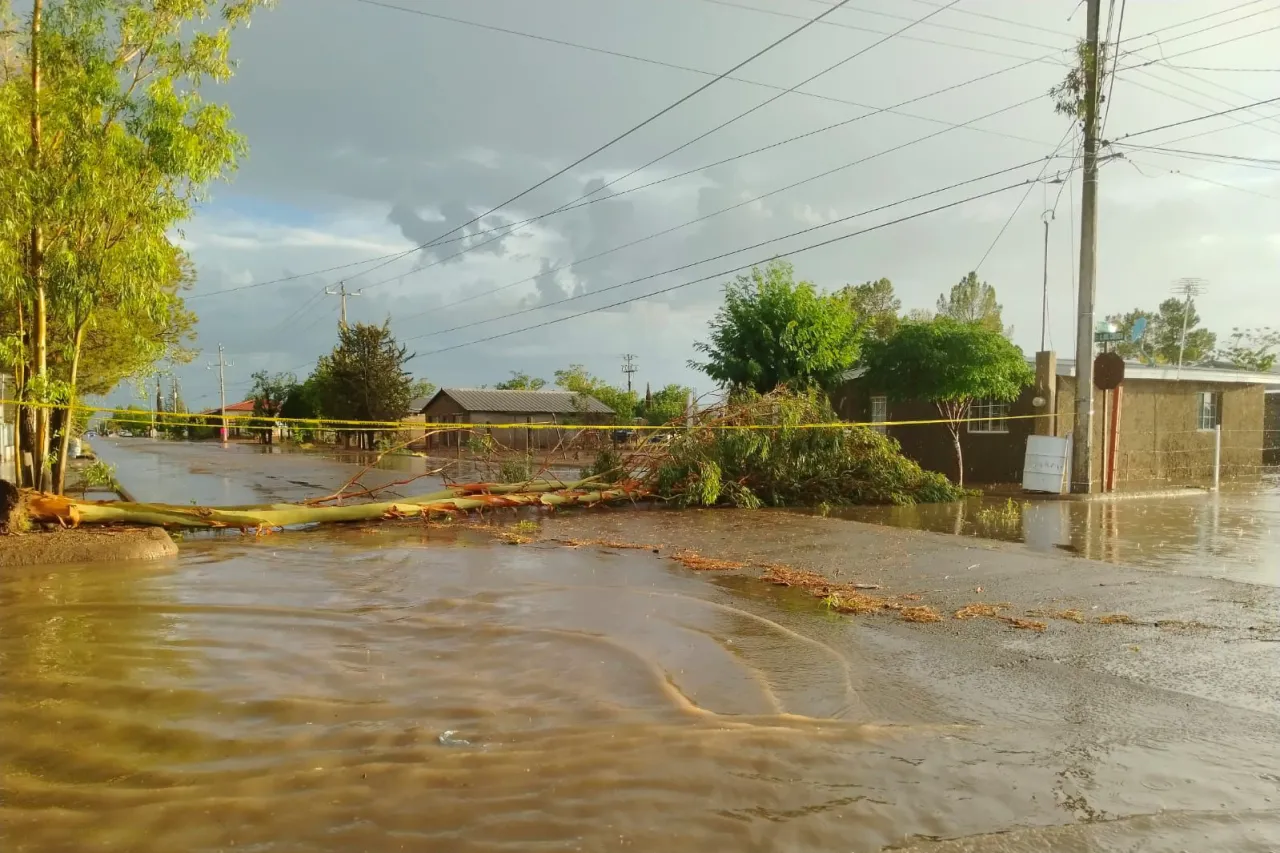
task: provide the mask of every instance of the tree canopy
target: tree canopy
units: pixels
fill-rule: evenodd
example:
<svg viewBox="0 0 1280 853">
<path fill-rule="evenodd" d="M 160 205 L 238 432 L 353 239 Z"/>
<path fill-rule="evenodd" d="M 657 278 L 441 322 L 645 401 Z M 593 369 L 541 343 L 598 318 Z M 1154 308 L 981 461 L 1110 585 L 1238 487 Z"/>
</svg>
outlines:
<svg viewBox="0 0 1280 853">
<path fill-rule="evenodd" d="M 636 417 L 640 402 L 638 395 L 633 391 L 627 391 L 591 374 L 580 364 L 574 364 L 565 369 L 556 370 L 554 374 L 555 384 L 562 389 L 578 394 L 593 397 L 613 410 L 618 421 L 625 423 L 630 422 Z"/>
<path fill-rule="evenodd" d="M 957 482 L 963 485 L 963 456 L 960 440 L 960 427 L 975 400 L 1013 401 L 1035 378 L 1022 352 L 1000 332 L 980 324 L 940 317 L 928 323 L 905 322 L 888 340 L 869 342 L 864 357 L 867 382 L 894 400 L 921 400 L 933 402 L 951 430 L 957 463 Z"/>
<path fill-rule="evenodd" d="M 901 321 L 900 317 L 902 306 L 901 300 L 896 297 L 891 281 L 885 277 L 881 279 L 860 284 L 847 286 L 841 291 L 862 326 L 864 337 L 883 340 L 891 336 L 896 330 Z"/>
<path fill-rule="evenodd" d="M 726 286 L 724 303 L 711 324 L 710 341 L 695 343 L 695 349 L 706 357 L 705 362 L 690 361 L 690 366 L 702 371 L 725 388 L 767 393 L 784 384 L 798 389 L 817 388 L 831 389 L 856 361 L 860 351 L 860 327 L 844 296 L 820 293 L 811 282 L 795 282 L 791 264 L 775 260 L 762 269 L 754 267 L 749 275 L 741 275 Z"/>
<path fill-rule="evenodd" d="M 1002 319 L 1002 307 L 998 302 L 995 288 L 988 283 L 978 279 L 976 272 L 970 272 L 945 294 L 939 297 L 937 304 L 937 316 L 950 318 L 963 323 L 976 324 L 993 331 L 1004 333 L 1004 327 Z"/>
<path fill-rule="evenodd" d="M 339 329 L 339 342 L 330 355 L 322 357 L 314 373 L 325 413 L 333 418 L 364 421 L 400 421 L 407 413 L 414 394 L 414 380 L 404 367 L 410 356 L 404 346 L 397 343 L 387 324 L 377 325 L 358 323 Z M 365 435 L 365 441 L 371 445 L 373 435 Z"/>
<path fill-rule="evenodd" d="M 1277 352 L 1280 348 L 1280 332 L 1270 327 L 1234 328 L 1225 345 L 1217 351 L 1216 358 L 1226 362 L 1239 369 L 1262 372 L 1272 371 L 1277 362 Z"/>
<path fill-rule="evenodd" d="M 1214 354 L 1217 337 L 1215 333 L 1200 327 L 1201 317 L 1196 313 L 1194 299 L 1189 302 L 1178 298 L 1170 298 L 1163 301 L 1155 312 L 1139 309 L 1108 316 L 1107 321 L 1115 324 L 1125 339 L 1116 344 L 1116 352 L 1127 358 L 1135 358 L 1154 364 L 1178 364 L 1180 356 L 1182 364 L 1198 364 L 1210 359 Z M 1141 336 L 1134 340 L 1134 330 L 1139 319 L 1145 320 L 1146 326 Z M 1182 341 L 1184 316 L 1186 320 L 1186 335 L 1185 348 Z"/>
<path fill-rule="evenodd" d="M 493 387 L 498 390 L 529 390 L 533 391 L 540 390 L 546 386 L 546 381 L 540 378 L 532 377 L 523 372 L 511 371 L 511 378 L 498 383 Z"/>
</svg>

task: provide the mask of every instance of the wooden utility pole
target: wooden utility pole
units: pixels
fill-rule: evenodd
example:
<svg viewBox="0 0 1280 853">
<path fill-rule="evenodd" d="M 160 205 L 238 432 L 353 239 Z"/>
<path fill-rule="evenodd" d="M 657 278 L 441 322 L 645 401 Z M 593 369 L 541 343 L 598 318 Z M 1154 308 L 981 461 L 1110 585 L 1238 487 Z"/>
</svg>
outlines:
<svg viewBox="0 0 1280 853">
<path fill-rule="evenodd" d="M 221 342 L 218 346 L 218 361 L 217 365 L 219 378 L 220 410 L 220 441 L 225 444 L 228 438 L 228 432 L 226 412 L 225 381 L 225 367 L 230 366 L 224 359 L 224 348 Z M 213 365 L 206 365 L 206 369 L 212 369 Z"/>
<path fill-rule="evenodd" d="M 623 364 L 622 371 L 626 376 L 628 393 L 632 392 L 632 375 L 639 370 L 635 363 L 635 355 L 626 353 L 623 357 Z"/>
<path fill-rule="evenodd" d="M 1076 356 L 1076 390 L 1073 437 L 1072 492 L 1088 494 L 1092 491 L 1093 436 L 1092 432 L 1093 398 L 1094 323 L 1096 284 L 1098 148 L 1100 71 L 1104 61 L 1100 53 L 1099 26 L 1101 0 L 1087 0 L 1087 45 L 1084 59 L 1085 85 L 1083 104 L 1083 178 Z"/>
<path fill-rule="evenodd" d="M 340 317 L 340 329 L 346 330 L 347 326 L 347 299 L 350 297 L 357 297 L 362 295 L 362 289 L 350 294 L 345 288 L 345 282 L 340 282 L 338 289 L 326 288 L 326 295 L 335 295 L 340 296 L 341 300 Z"/>
</svg>

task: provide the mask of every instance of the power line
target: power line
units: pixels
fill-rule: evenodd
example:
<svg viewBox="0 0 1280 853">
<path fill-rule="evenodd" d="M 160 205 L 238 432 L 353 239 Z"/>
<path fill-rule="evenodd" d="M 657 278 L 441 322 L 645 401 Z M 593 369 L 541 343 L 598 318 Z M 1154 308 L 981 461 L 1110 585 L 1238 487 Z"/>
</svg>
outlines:
<svg viewBox="0 0 1280 853">
<path fill-rule="evenodd" d="M 1202 103 L 1144 84 L 1131 78 L 1125 77 L 1126 84 L 1149 91 L 1167 98 L 1201 109 L 1211 108 Z M 1253 121 L 1233 115 L 1229 118 L 1239 126 L 1256 126 L 1263 121 L 1275 120 L 1276 117 L 1264 114 L 1256 113 L 1250 108 L 1244 107 L 1252 114 L 1258 117 Z M 1231 106 L 1236 105 L 1219 97 L 1203 94 L 1184 85 L 1158 78 L 1154 78 L 1160 82 L 1176 86 L 1205 98 L 1211 102 Z M 1274 135 L 1280 135 L 1280 131 L 1269 127 L 1256 127 L 1258 129 Z M 1138 73 L 1150 74 L 1144 70 Z"/>
<path fill-rule="evenodd" d="M 1112 61 L 1112 72 L 1108 84 L 1108 89 L 1105 99 L 1105 105 L 1103 117 L 1100 127 L 1100 133 L 1105 132 L 1105 127 L 1110 111 L 1118 62 L 1119 52 L 1113 47 L 1119 43 L 1122 36 L 1125 9 L 1127 4 L 1126 0 L 1121 0 L 1119 21 L 1116 32 L 1116 40 L 1112 42 L 1110 36 L 1110 14 L 1108 20 L 1108 42 L 1113 52 Z"/>
<path fill-rule="evenodd" d="M 617 57 L 631 60 L 714 77 L 713 83 L 720 79 L 726 79 L 751 85 L 783 91 L 808 97 L 856 106 L 868 109 L 877 109 L 859 103 L 835 97 L 806 92 L 795 92 L 770 84 L 729 76 L 729 72 L 720 74 L 690 67 L 624 53 L 602 49 L 551 38 L 464 20 L 429 12 L 376 3 L 372 0 L 357 0 L 357 2 L 365 2 L 375 5 L 380 5 L 425 17 L 435 18 L 496 31 L 516 36 L 521 36 L 610 55 Z M 449 242 L 456 242 L 507 228 L 514 228 L 527 223 L 539 220 L 560 211 L 556 210 L 510 225 L 506 225 L 446 240 L 442 237 L 408 250 L 392 253 L 304 273 L 294 274 L 274 279 L 211 292 L 202 294 L 194 294 L 185 298 L 190 299 L 196 299 L 237 292 L 295 280 L 315 275 L 320 275 L 325 273 L 348 269 L 352 267 L 383 261 L 390 262 L 407 256 L 430 246 L 434 246 Z M 1233 12 L 1249 6 L 1257 5 L 1265 0 L 1250 0 L 1232 7 L 1203 15 L 1177 23 L 1164 26 L 1129 38 L 1119 39 L 1117 44 L 1141 40 L 1169 30 L 1177 29 L 1209 19 Z M 1024 61 L 1018 65 L 971 80 L 965 83 L 943 89 L 928 95 L 902 102 L 892 107 L 875 110 L 878 112 L 891 112 L 902 106 L 957 88 L 1023 67 L 1029 64 L 1048 61 L 1052 61 L 1053 57 L 1072 49 L 1067 48 L 1044 56 Z M 1167 39 L 1166 44 L 1236 23 L 1280 8 L 1278 6 L 1251 13 L 1247 15 Z M 1167 58 L 1174 58 L 1218 46 L 1261 33 L 1253 33 L 1235 37 L 1224 42 L 1201 46 Z M 1042 29 L 1029 24 L 1022 24 L 986 14 L 959 9 L 953 9 L 958 13 L 990 18 L 1036 29 Z M 1138 64 L 1119 69 L 1125 71 L 1146 66 L 1162 60 L 1151 60 Z M 567 210 L 606 199 L 589 199 L 581 204 L 575 203 L 563 209 Z M 417 268 L 390 279 L 401 278 L 423 268 Z M 361 275 L 387 265 L 383 263 L 378 266 L 354 275 Z M 490 214 L 486 213 L 479 217 L 471 223 L 465 223 L 461 229 Z M 934 120 L 919 116 L 905 114 L 909 117 L 925 120 Z M 656 181 L 644 186 L 650 186 L 661 181 Z M 981 131 L 998 134 L 999 131 Z M 633 190 L 616 193 L 620 195 Z M 1135 52 L 1130 50 L 1126 55 Z M 922 5 L 937 5 L 926 3 Z M 1021 138 L 1015 136 L 1011 138 Z"/>
<path fill-rule="evenodd" d="M 1228 109 L 1155 127 L 1128 133 L 1107 142 L 1113 144 L 1132 137 L 1160 131 L 1230 114 L 1268 104 L 1280 102 L 1280 96 L 1258 101 L 1254 103 Z"/>
<path fill-rule="evenodd" d="M 557 171 L 483 213 L 435 238 L 441 239 L 462 230 L 527 195 L 566 173 L 685 103 L 759 57 L 798 34 L 845 5 L 850 0 L 841 0 L 838 4 L 772 42 L 716 77 L 695 89 L 662 109 Z M 420 10 L 410 9 L 375 0 L 355 0 L 363 4 L 414 14 L 427 14 Z M 435 240 L 419 245 L 415 252 L 432 244 Z M 387 261 L 373 269 L 377 269 L 391 262 Z M 367 275 L 372 269 L 362 272 Z"/>
<path fill-rule="evenodd" d="M 968 29 L 934 22 L 927 24 L 938 28 L 1046 49 L 1061 50 L 1055 46 L 979 30 Z M 699 0 L 702 2 L 777 17 L 803 20 L 804 16 L 768 9 L 763 9 L 728 0 Z M 904 39 L 1021 59 L 1025 57 L 949 42 L 924 38 L 919 36 L 903 36 Z M 907 16 L 856 7 L 848 7 L 847 11 L 901 20 L 914 20 Z M 823 21 L 824 26 L 841 28 L 861 32 L 877 34 L 885 33 L 869 28 L 831 20 Z"/>
<path fill-rule="evenodd" d="M 1115 144 L 1136 150 L 1173 156 L 1180 156 L 1190 159 L 1198 159 L 1208 162 L 1220 162 L 1230 165 L 1249 166 L 1271 170 L 1280 169 L 1280 159 L 1259 158 L 1242 155 L 1237 155 L 1155 146 L 1132 145 L 1127 143 L 1120 142 Z"/>
<path fill-rule="evenodd" d="M 782 97 L 848 63 L 943 10 L 939 9 L 864 48 L 858 50 L 835 63 L 693 138 L 635 168 L 548 212 L 544 216 L 554 215 L 623 181 L 763 108 L 773 103 Z M 481 247 L 502 238 L 495 237 L 450 256 L 455 257 Z M 843 5 L 849 0 L 843 0 L 840 4 L 827 11 L 826 15 Z M 960 1 L 950 0 L 948 7 Z M 374 2 L 374 0 L 358 0 L 358 2 Z M 508 233 L 515 230 L 514 226 Z"/>
<path fill-rule="evenodd" d="M 705 221 L 721 214 L 744 207 L 805 184 L 828 177 L 836 173 L 936 137 L 957 128 L 952 127 L 905 142 L 881 151 L 844 164 L 723 208 L 587 257 L 544 270 L 535 275 L 442 305 L 420 314 L 410 315 L 408 319 L 474 301 L 534 280 L 546 274 L 561 271 Z M 981 121 L 1040 100 L 1042 96 L 1037 95 L 1023 101 L 971 119 L 969 123 Z M 428 334 L 432 335 L 455 331 L 466 326 L 446 329 Z"/>
<path fill-rule="evenodd" d="M 532 307 L 439 331 L 425 333 L 404 340 L 413 340 L 461 330 L 502 320 L 600 294 L 687 269 L 835 225 L 957 188 L 1039 163 L 1043 158 L 1038 158 L 1017 165 L 892 202 L 827 222 L 805 228 L 791 233 L 654 273 L 586 293 L 582 293 Z M 817 245 L 823 245 L 844 238 L 837 238 Z M 745 269 L 753 265 L 749 264 L 737 269 Z M 782 257 L 793 253 L 783 253 L 777 256 Z M 1010 186 L 1022 186 L 1023 181 Z M 974 198 L 985 197 L 988 193 Z"/>
<path fill-rule="evenodd" d="M 976 266 L 972 268 L 975 273 L 980 270 L 982 266 L 995 248 L 1022 207 L 1026 202 L 1037 183 L 1043 179 L 1044 175 L 1052 161 L 1062 149 L 1075 128 L 1074 121 L 1068 127 L 1054 151 L 1045 161 L 1035 182 L 1028 184 L 1027 191 L 1020 199 Z"/>
<path fill-rule="evenodd" d="M 836 237 L 764 259 L 658 290 L 573 314 L 549 320 L 519 329 L 493 335 L 477 340 L 438 349 L 418 355 L 429 356 L 497 340 L 625 305 L 637 301 L 664 294 L 696 284 L 740 272 L 772 259 L 788 257 L 918 218 L 985 198 L 1024 185 L 1019 182 L 912 214 L 848 234 Z"/>
<path fill-rule="evenodd" d="M 1275 201 L 1280 201 L 1280 196 L 1275 196 L 1207 178 L 1203 176 L 1175 169 L 1170 169 L 1146 163 L 1141 163 L 1149 168 L 1157 169 L 1171 175 L 1178 175 L 1190 179 L 1235 191 Z M 1136 168 L 1139 164 L 1130 158 L 1126 158 Z M 1151 177 L 1144 174 L 1144 177 Z"/>
</svg>

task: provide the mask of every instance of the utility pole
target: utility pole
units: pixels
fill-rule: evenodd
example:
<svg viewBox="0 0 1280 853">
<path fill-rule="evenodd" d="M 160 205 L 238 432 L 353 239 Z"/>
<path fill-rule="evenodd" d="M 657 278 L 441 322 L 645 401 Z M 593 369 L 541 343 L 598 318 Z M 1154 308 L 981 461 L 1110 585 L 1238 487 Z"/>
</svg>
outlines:
<svg viewBox="0 0 1280 853">
<path fill-rule="evenodd" d="M 226 444 L 228 435 L 226 412 L 225 381 L 225 367 L 234 366 L 224 361 L 224 348 L 221 342 L 218 346 L 218 361 L 217 365 L 219 378 L 220 408 L 220 439 L 222 443 Z M 213 365 L 207 364 L 205 369 L 212 369 Z"/>
<path fill-rule="evenodd" d="M 1103 64 L 1099 42 L 1100 0 L 1087 0 L 1085 87 L 1083 109 L 1083 174 L 1076 358 L 1076 393 L 1073 430 L 1072 492 L 1086 494 L 1092 492 L 1093 437 L 1092 433 L 1093 393 L 1094 323 L 1096 288 L 1098 145 L 1100 70 Z"/>
<path fill-rule="evenodd" d="M 1049 240 L 1050 222 L 1056 218 L 1053 210 L 1046 210 L 1042 216 L 1044 227 L 1043 280 L 1042 311 L 1042 324 L 1040 352 L 1046 351 L 1046 334 L 1048 319 L 1048 278 L 1049 256 Z"/>
<path fill-rule="evenodd" d="M 622 372 L 626 375 L 627 383 L 627 390 L 629 394 L 632 390 L 632 375 L 638 371 L 638 367 L 634 364 L 636 356 L 632 354 L 625 354 L 623 357 L 623 363 Z"/>
<path fill-rule="evenodd" d="M 157 436 L 158 417 L 159 413 L 163 412 L 163 397 L 161 383 L 161 373 L 156 373 L 156 388 L 155 405 L 153 413 L 151 432 L 152 439 Z"/>
<path fill-rule="evenodd" d="M 332 296 L 340 296 L 341 300 L 340 319 L 340 328 L 344 330 L 347 328 L 347 299 L 350 297 L 358 297 L 362 295 L 362 289 L 352 293 L 347 291 L 345 287 L 345 282 L 340 282 L 338 289 L 326 288 L 325 293 Z"/>
</svg>

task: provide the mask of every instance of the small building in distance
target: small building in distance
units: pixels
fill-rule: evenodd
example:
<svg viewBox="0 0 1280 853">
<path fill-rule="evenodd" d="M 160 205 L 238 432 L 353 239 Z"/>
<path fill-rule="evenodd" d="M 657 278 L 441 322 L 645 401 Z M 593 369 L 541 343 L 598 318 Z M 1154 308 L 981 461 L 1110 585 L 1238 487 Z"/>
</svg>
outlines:
<svg viewBox="0 0 1280 853">
<path fill-rule="evenodd" d="M 227 417 L 228 438 L 260 438 L 261 430 L 246 428 L 246 419 L 252 416 L 254 412 L 254 400 L 250 399 L 227 405 L 224 409 L 217 406 L 199 413 L 207 418 L 207 423 L 215 428 L 221 428 L 220 418 Z M 273 437 L 279 437 L 279 426 L 273 428 Z"/>
<path fill-rule="evenodd" d="M 1116 491 L 1137 491 L 1208 485 L 1212 480 L 1217 426 L 1221 428 L 1221 479 L 1255 482 L 1266 470 L 1264 456 L 1267 435 L 1263 414 L 1277 375 L 1216 367 L 1151 365 L 1126 363 L 1116 457 Z M 1073 425 L 1076 381 L 1074 360 L 1057 360 L 1053 353 L 1040 353 L 1035 361 L 1036 380 L 1013 402 L 976 401 L 961 432 L 966 485 L 1021 484 L 1028 435 L 1070 436 Z M 840 418 L 858 423 L 935 420 L 940 417 L 934 404 L 924 401 L 895 402 L 854 369 L 831 397 Z M 878 428 L 899 442 L 904 453 L 925 467 L 955 478 L 955 458 L 950 434 L 945 424 L 900 425 Z M 1095 389 L 1093 431 L 1094 491 L 1101 491 L 1104 458 L 1111 415 L 1103 393 Z"/>
<path fill-rule="evenodd" d="M 568 391 L 544 390 L 500 390 L 457 388 L 440 388 L 426 400 L 418 411 L 423 418 L 424 444 L 427 449 L 456 448 L 478 435 L 489 436 L 502 447 L 524 451 L 549 449 L 575 437 L 580 430 L 573 429 L 578 424 L 609 424 L 615 419 L 613 410 L 593 397 Z M 467 424 L 476 426 L 474 430 L 451 429 L 431 436 L 432 424 Z M 488 424 L 521 424 L 515 427 L 491 428 Z"/>
</svg>

